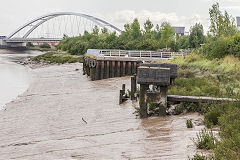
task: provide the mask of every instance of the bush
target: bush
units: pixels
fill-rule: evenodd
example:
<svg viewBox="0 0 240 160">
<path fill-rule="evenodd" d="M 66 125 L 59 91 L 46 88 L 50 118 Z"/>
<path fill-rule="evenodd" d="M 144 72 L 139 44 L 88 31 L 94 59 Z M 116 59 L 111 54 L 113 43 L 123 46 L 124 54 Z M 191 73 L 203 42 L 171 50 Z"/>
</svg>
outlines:
<svg viewBox="0 0 240 160">
<path fill-rule="evenodd" d="M 42 55 L 37 56 L 31 59 L 38 62 L 53 63 L 63 64 L 64 63 L 74 63 L 78 62 L 82 63 L 82 57 L 80 56 L 73 56 L 60 53 L 56 52 L 50 52 L 46 53 Z"/>
<path fill-rule="evenodd" d="M 226 159 L 235 160 L 240 159 L 240 107 L 240 102 L 236 103 L 229 104 L 227 111 L 219 118 L 220 131 L 219 134 L 221 139 L 222 140 L 218 142 L 217 145 L 216 149 L 214 151 L 216 159 Z"/>
<path fill-rule="evenodd" d="M 33 43 L 29 42 L 27 43 L 27 47 L 34 47 Z"/>
<path fill-rule="evenodd" d="M 38 47 L 42 48 L 51 48 L 51 46 L 47 43 L 44 43 Z"/>
<path fill-rule="evenodd" d="M 199 150 L 200 149 L 204 149 L 206 150 L 213 149 L 215 148 L 216 138 L 214 136 L 212 131 L 207 131 L 206 129 L 202 129 L 198 134 L 197 132 L 197 138 L 195 139 L 193 139 L 193 141 Z"/>
<path fill-rule="evenodd" d="M 193 128 L 193 124 L 191 119 L 188 119 L 186 122 L 187 129 L 188 128 Z"/>
</svg>

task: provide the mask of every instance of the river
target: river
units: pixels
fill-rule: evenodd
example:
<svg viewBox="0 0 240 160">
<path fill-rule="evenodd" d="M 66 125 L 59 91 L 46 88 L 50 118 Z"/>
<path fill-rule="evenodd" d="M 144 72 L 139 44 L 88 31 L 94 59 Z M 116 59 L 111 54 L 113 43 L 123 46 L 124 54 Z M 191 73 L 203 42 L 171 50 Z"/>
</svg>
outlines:
<svg viewBox="0 0 240 160">
<path fill-rule="evenodd" d="M 1 55 L 1 85 L 1 97 L 5 97 L 5 103 L 16 97 L 19 93 L 25 92 L 16 99 L 7 105 L 5 110 L 0 111 L 0 159 L 31 160 L 80 160 L 84 159 L 97 160 L 117 160 L 121 159 L 152 160 L 183 160 L 193 156 L 197 151 L 191 139 L 195 137 L 197 132 L 204 127 L 195 124 L 200 117 L 197 113 L 192 113 L 178 116 L 152 117 L 145 119 L 140 119 L 133 114 L 138 103 L 130 100 L 118 106 L 118 95 L 122 84 L 125 83 L 128 89 L 130 86 L 130 77 L 116 78 L 97 81 L 90 81 L 87 77 L 82 75 L 82 64 L 70 64 L 46 66 L 30 70 L 29 69 L 11 62 L 12 55 Z M 194 123 L 194 128 L 188 130 L 185 123 L 187 119 L 192 119 Z M 9 96 L 2 95 L 8 93 Z"/>
<path fill-rule="evenodd" d="M 29 85 L 31 78 L 30 69 L 21 65 L 16 63 L 15 61 L 17 61 L 30 55 L 34 55 L 39 54 L 39 52 L 33 51 L 32 52 L 28 51 L 16 51 L 10 50 L 0 49 L 0 109 L 3 109 L 6 104 L 13 100 L 19 95 L 26 91 L 29 86 Z"/>
</svg>

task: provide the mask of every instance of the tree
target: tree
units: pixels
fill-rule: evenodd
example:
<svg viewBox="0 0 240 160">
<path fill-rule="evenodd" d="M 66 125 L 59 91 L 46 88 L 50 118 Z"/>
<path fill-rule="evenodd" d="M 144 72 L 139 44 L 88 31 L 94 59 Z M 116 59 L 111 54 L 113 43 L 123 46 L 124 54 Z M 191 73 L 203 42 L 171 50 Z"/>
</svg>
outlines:
<svg viewBox="0 0 240 160">
<path fill-rule="evenodd" d="M 200 44 L 203 44 L 205 41 L 205 39 L 203 27 L 200 23 L 196 23 L 195 25 L 191 27 L 190 31 L 189 40 L 189 47 L 192 48 L 196 48 L 200 47 Z"/>
<path fill-rule="evenodd" d="M 235 24 L 234 23 L 234 18 L 231 16 L 225 11 L 225 12 L 223 15 L 219 8 L 219 3 L 214 3 L 216 4 L 213 4 L 212 8 L 209 9 L 210 19 L 211 22 L 210 29 L 209 33 L 215 38 L 217 38 L 221 36 L 231 36 L 237 33 L 237 28 Z"/>
<path fill-rule="evenodd" d="M 185 49 L 189 48 L 189 36 L 181 36 L 178 40 L 178 44 L 180 49 Z"/>
<path fill-rule="evenodd" d="M 160 43 L 162 48 L 166 47 L 167 48 L 171 43 L 172 45 L 172 41 L 174 41 L 174 30 L 168 22 L 163 22 L 161 25 L 161 34 Z"/>
</svg>

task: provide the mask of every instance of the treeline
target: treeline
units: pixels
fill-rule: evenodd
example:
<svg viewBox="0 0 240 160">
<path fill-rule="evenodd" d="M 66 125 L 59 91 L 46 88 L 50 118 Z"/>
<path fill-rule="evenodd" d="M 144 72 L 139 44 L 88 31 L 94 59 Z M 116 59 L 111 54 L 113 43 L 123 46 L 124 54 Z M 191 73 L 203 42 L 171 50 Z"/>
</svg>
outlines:
<svg viewBox="0 0 240 160">
<path fill-rule="evenodd" d="M 180 36 L 176 35 L 172 26 L 168 22 L 164 22 L 160 25 L 154 26 L 150 20 L 146 20 L 141 30 L 141 27 L 137 18 L 132 23 L 124 25 L 124 31 L 117 35 L 116 32 L 110 33 L 105 28 L 101 30 L 95 26 L 91 33 L 85 31 L 83 35 L 76 37 L 68 38 L 70 37 L 65 36 L 58 46 L 58 49 L 68 52 L 73 55 L 86 53 L 87 49 L 111 49 L 134 50 L 154 50 L 175 51 L 190 50 L 194 49 L 197 53 L 201 54 L 205 57 L 210 59 L 217 58 L 222 58 L 228 55 L 232 55 L 240 57 L 240 35 L 235 24 L 234 18 L 227 13 L 226 10 L 223 14 L 219 9 L 219 4 L 215 3 L 209 10 L 211 25 L 205 37 L 204 33 L 203 24 L 197 23 L 190 28 L 190 35 Z"/>
<path fill-rule="evenodd" d="M 72 54 L 82 54 L 86 53 L 87 49 L 91 48 L 92 49 L 111 49 L 134 50 L 158 50 L 160 49 L 168 51 L 178 51 L 181 49 L 195 48 L 200 46 L 205 40 L 203 32 L 203 27 L 201 24 L 197 24 L 191 28 L 191 32 L 190 36 L 181 36 L 183 37 L 176 36 L 173 28 L 168 22 L 164 22 L 160 25 L 154 26 L 152 22 L 148 19 L 144 24 L 143 30 L 141 28 L 138 19 L 134 19 L 133 23 L 127 24 L 124 27 L 124 31 L 119 35 L 116 34 L 116 32 L 110 33 L 105 29 L 99 30 L 99 28 L 95 26 L 91 34 L 85 30 L 84 34 L 77 37 L 69 38 L 66 35 L 59 45 L 58 48 L 62 50 L 67 51 Z"/>
<path fill-rule="evenodd" d="M 202 54 L 206 57 L 210 59 L 217 58 L 222 58 L 228 55 L 232 55 L 238 57 L 240 57 L 240 36 L 239 32 L 235 23 L 235 19 L 226 12 L 226 10 L 223 14 L 219 9 L 219 5 L 220 4 L 216 3 L 209 10 L 211 24 L 210 29 L 207 36 L 206 37 L 206 42 L 203 46 L 198 52 Z"/>
</svg>

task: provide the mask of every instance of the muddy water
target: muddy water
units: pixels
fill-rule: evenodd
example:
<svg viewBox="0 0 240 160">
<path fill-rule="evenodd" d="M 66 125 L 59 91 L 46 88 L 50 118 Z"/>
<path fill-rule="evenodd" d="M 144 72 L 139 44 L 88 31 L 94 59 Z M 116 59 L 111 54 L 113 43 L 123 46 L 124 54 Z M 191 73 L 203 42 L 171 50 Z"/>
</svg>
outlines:
<svg viewBox="0 0 240 160">
<path fill-rule="evenodd" d="M 4 108 L 4 105 L 14 99 L 20 94 L 21 94 L 25 91 L 26 91 L 29 86 L 30 80 L 31 78 L 30 69 L 19 64 L 15 63 L 15 62 L 20 60 L 30 55 L 34 55 L 41 54 L 41 52 L 33 51 L 18 51 L 10 50 L 0 49 L 0 109 Z"/>
<path fill-rule="evenodd" d="M 192 114 L 176 116 L 162 117 L 154 117 L 142 120 L 136 117 L 133 113 L 138 103 L 129 101 L 121 105 L 118 105 L 118 95 L 121 84 L 126 83 L 128 89 L 130 85 L 130 78 L 129 77 L 104 80 L 91 82 L 87 77 L 82 75 L 82 64 L 71 64 L 69 65 L 58 65 L 36 69 L 32 71 L 34 80 L 27 91 L 12 103 L 7 105 L 7 110 L 0 112 L 0 159 L 35 160 L 77 160 L 88 159 L 92 160 L 129 159 L 164 159 L 177 159 L 175 160 L 187 159 L 193 155 L 196 150 L 190 138 L 195 137 L 197 132 L 203 127 L 195 125 L 194 129 L 187 129 L 185 123 L 186 119 L 198 120 L 198 114 Z"/>
</svg>

